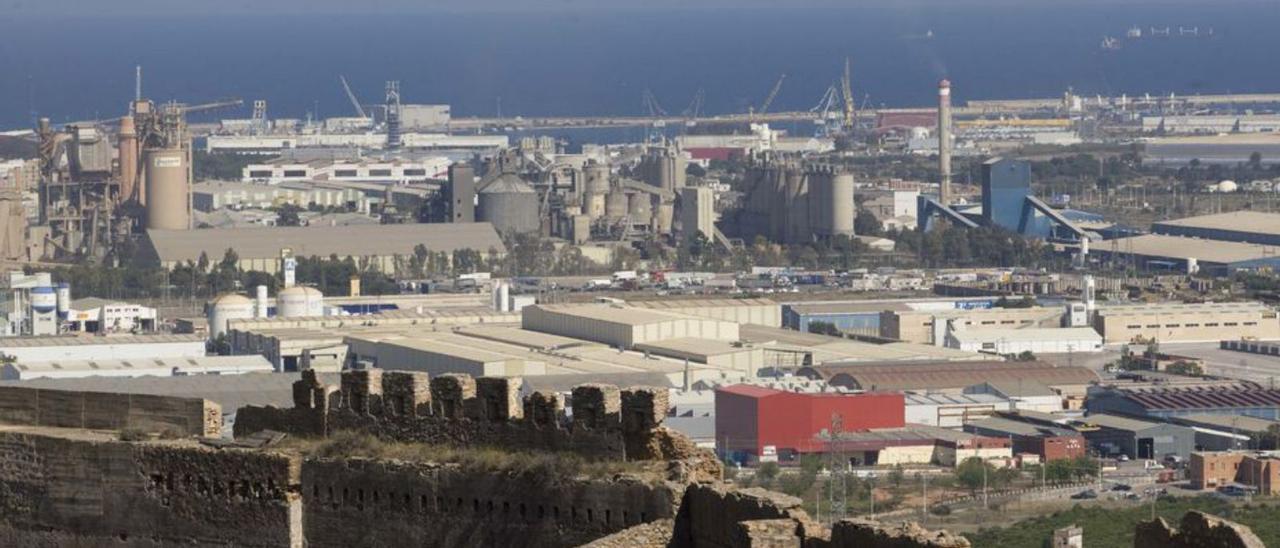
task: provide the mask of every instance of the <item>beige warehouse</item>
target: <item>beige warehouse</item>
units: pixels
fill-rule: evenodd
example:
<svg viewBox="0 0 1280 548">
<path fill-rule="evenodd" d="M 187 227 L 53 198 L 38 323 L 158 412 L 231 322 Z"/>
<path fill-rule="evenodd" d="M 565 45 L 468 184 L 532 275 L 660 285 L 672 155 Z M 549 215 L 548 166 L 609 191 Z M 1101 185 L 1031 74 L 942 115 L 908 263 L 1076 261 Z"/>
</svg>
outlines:
<svg viewBox="0 0 1280 548">
<path fill-rule="evenodd" d="M 1165 342 L 1199 342 L 1229 340 L 1248 338 L 1267 340 L 1280 338 L 1280 321 L 1275 310 L 1261 303 L 1253 302 L 1233 303 L 1151 304 L 1106 306 L 1098 309 L 1094 326 L 1102 335 L 1106 343 L 1124 343 L 1140 338 Z"/>
<path fill-rule="evenodd" d="M 569 305 L 537 305 L 523 308 L 522 325 L 525 329 L 603 343 L 615 347 L 629 349 L 637 345 L 672 339 L 695 338 L 735 341 L 739 339 L 739 324 L 732 322 L 615 304 L 573 304 Z"/>
</svg>

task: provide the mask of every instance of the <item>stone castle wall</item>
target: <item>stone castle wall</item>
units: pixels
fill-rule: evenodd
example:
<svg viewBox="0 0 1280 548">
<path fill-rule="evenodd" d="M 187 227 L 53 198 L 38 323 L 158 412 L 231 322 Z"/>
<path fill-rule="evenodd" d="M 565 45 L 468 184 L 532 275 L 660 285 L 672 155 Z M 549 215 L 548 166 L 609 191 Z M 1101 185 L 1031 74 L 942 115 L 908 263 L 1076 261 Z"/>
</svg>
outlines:
<svg viewBox="0 0 1280 548">
<path fill-rule="evenodd" d="M 302 435 L 325 436 L 334 431 L 353 430 L 367 432 L 389 440 L 470 447 L 486 446 L 510 449 L 571 452 L 594 458 L 621 460 L 684 460 L 703 453 L 686 438 L 661 426 L 668 410 L 668 390 L 661 388 L 620 390 L 614 385 L 584 384 L 573 389 L 571 399 L 572 418 L 567 417 L 564 399 L 554 392 L 536 392 L 521 400 L 521 379 L 448 374 L 430 378 L 426 373 L 376 370 L 344 371 L 340 387 L 322 385 L 310 371 L 294 387 L 294 408 L 244 407 L 237 412 L 235 435 L 239 437 L 268 429 Z M 713 456 L 706 472 L 719 476 Z"/>
<path fill-rule="evenodd" d="M 8 424 L 108 430 L 135 429 L 154 432 L 165 431 L 181 435 L 219 437 L 222 431 L 221 407 L 217 404 L 204 399 L 135 394 L 120 394 L 31 388 L 9 386 L 0 388 L 0 423 Z"/>
</svg>

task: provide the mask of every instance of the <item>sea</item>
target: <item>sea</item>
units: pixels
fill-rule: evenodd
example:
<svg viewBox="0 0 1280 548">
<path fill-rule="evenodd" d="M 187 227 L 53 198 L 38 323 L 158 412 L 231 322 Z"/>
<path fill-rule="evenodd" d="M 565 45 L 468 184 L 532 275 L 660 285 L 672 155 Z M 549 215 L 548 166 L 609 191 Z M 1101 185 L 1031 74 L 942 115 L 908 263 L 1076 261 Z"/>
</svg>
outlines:
<svg viewBox="0 0 1280 548">
<path fill-rule="evenodd" d="M 955 100 L 1059 96 L 1069 89 L 1080 95 L 1114 95 L 1279 92 L 1280 4 L 1274 1 L 1026 2 L 891 3 L 860 7 L 853 2 L 801 7 L 568 10 L 474 13 L 178 16 L 151 14 L 87 17 L 0 16 L 0 129 L 26 128 L 40 115 L 61 122 L 121 116 L 134 92 L 134 66 L 142 66 L 145 97 L 196 103 L 230 97 L 244 98 L 245 108 L 201 115 L 193 122 L 248 116 L 252 99 L 266 99 L 270 118 L 353 116 L 354 111 L 338 79 L 344 75 L 363 104 L 382 102 L 386 80 L 399 80 L 404 103 L 450 103 L 454 116 L 646 115 L 642 96 L 648 89 L 665 112 L 678 116 L 703 89 L 703 114 L 741 113 L 760 105 L 781 75 L 787 75 L 770 110 L 809 110 L 840 76 L 845 58 L 851 59 L 855 100 L 867 107 L 928 106 L 935 100 L 938 79 L 952 79 Z M 643 139 L 643 129 L 611 132 L 615 139 Z M 1105 37 L 1117 37 L 1118 49 L 1102 48 Z M 1127 30 L 1141 28 L 1143 38 L 1126 38 Z M 1170 36 L 1150 36 L 1152 28 L 1170 30 Z M 1197 28 L 1197 37 L 1178 32 Z"/>
</svg>

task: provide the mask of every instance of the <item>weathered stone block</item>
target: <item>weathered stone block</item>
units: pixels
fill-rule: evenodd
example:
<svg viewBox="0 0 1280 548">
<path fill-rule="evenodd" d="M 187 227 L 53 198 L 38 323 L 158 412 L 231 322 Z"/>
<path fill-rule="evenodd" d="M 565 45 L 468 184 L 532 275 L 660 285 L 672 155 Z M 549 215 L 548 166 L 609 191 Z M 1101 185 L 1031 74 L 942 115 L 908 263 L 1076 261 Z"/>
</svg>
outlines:
<svg viewBox="0 0 1280 548">
<path fill-rule="evenodd" d="M 619 424 L 619 414 L 621 410 L 621 399 L 619 387 L 612 385 L 592 383 L 580 385 L 573 389 L 571 402 L 573 414 L 573 422 L 575 427 L 592 428 L 605 428 Z"/>
<path fill-rule="evenodd" d="M 737 523 L 731 546 L 759 548 L 800 548 L 803 543 L 801 537 L 797 535 L 797 525 L 795 521 L 790 519 L 745 520 Z"/>
<path fill-rule="evenodd" d="M 483 377 L 476 380 L 476 393 L 479 404 L 477 410 L 479 419 L 493 421 L 506 421 L 523 417 L 523 407 L 520 398 L 520 390 L 523 380 L 517 377 L 510 378 L 498 377 Z"/>
<path fill-rule="evenodd" d="M 564 407 L 563 399 L 559 394 L 552 392 L 539 392 L 532 393 L 524 402 L 524 413 L 525 419 L 537 426 L 555 427 L 559 425 L 560 418 L 563 413 Z"/>
<path fill-rule="evenodd" d="M 314 370 L 307 370 L 302 372 L 300 379 L 292 384 L 293 398 L 294 406 L 302 408 L 313 408 L 317 406 L 316 394 L 318 388 L 322 388 L 324 385 L 320 383 Z"/>
<path fill-rule="evenodd" d="M 651 387 L 640 387 L 621 392 L 622 418 L 623 431 L 631 433 L 645 431 L 655 428 L 661 424 L 669 410 L 669 391 L 663 388 Z"/>
<path fill-rule="evenodd" d="M 430 379 L 430 386 L 432 413 L 438 417 L 453 419 L 462 418 L 465 414 L 466 402 L 475 398 L 476 392 L 476 381 L 468 375 L 458 374 L 445 374 Z"/>
<path fill-rule="evenodd" d="M 398 416 L 425 416 L 430 414 L 431 394 L 429 377 L 426 373 L 402 371 L 389 371 L 383 374 L 383 397 L 386 414 Z"/>
<path fill-rule="evenodd" d="M 348 371 L 341 374 L 341 383 L 344 403 L 346 408 L 356 413 L 371 414 L 380 414 L 382 409 L 382 379 L 383 371 L 378 369 Z"/>
</svg>

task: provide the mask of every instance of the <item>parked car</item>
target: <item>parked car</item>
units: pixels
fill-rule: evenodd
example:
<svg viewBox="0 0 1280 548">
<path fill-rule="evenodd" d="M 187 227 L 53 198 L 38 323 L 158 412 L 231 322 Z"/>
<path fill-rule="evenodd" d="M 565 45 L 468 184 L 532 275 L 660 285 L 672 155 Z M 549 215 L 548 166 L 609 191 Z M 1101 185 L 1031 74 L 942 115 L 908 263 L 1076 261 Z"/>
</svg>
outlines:
<svg viewBox="0 0 1280 548">
<path fill-rule="evenodd" d="M 1217 492 L 1222 495 L 1230 497 L 1244 497 L 1250 493 L 1249 489 L 1234 485 L 1228 485 L 1217 488 Z"/>
<path fill-rule="evenodd" d="M 1088 489 L 1077 493 L 1070 496 L 1071 499 L 1079 500 L 1094 499 L 1098 497 L 1097 493 L 1093 489 Z"/>
<path fill-rule="evenodd" d="M 1132 488 L 1129 484 L 1117 483 L 1112 486 L 1111 489 L 1112 491 L 1123 492 L 1127 492 L 1132 490 Z"/>
</svg>

